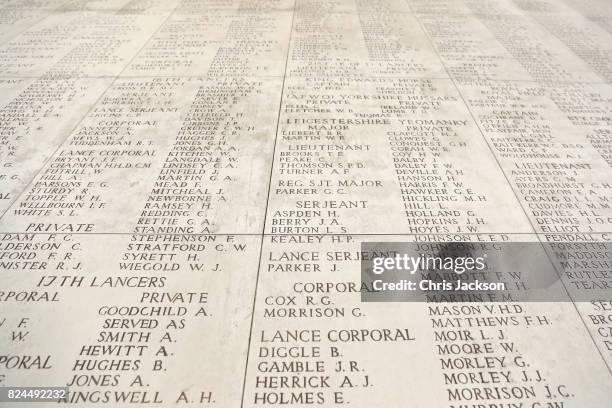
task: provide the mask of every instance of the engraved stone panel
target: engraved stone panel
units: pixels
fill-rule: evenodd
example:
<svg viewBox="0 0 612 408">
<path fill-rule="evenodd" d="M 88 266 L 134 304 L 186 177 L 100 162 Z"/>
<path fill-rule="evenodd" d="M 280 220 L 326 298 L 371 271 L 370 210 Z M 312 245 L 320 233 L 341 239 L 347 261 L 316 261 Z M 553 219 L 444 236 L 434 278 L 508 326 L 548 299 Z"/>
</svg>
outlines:
<svg viewBox="0 0 612 408">
<path fill-rule="evenodd" d="M 169 407 L 594 408 L 612 407 L 612 2 L 605 0 L 0 0 L 0 407 Z"/>
</svg>

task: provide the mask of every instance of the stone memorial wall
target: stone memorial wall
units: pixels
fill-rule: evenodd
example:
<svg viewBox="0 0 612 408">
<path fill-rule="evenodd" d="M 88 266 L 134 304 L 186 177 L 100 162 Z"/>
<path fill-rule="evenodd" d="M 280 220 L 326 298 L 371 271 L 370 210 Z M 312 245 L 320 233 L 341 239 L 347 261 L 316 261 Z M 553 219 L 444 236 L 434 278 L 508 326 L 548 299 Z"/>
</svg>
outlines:
<svg viewBox="0 0 612 408">
<path fill-rule="evenodd" d="M 0 0 L 0 387 L 69 387 L 60 403 L 77 407 L 283 407 L 608 408 L 612 406 L 612 57 L 612 1 L 603 0 Z M 557 274 L 561 298 L 550 302 L 515 302 L 511 296 L 500 302 L 363 302 L 360 266 L 368 257 L 361 244 L 372 242 L 422 244 L 464 242 L 492 245 L 517 242 L 545 248 L 547 265 Z M 0 401 L 0 407 L 56 407 L 59 401 L 24 402 L 14 398 Z M 514 270 L 509 284 L 514 292 L 526 289 L 520 270 Z"/>
</svg>

